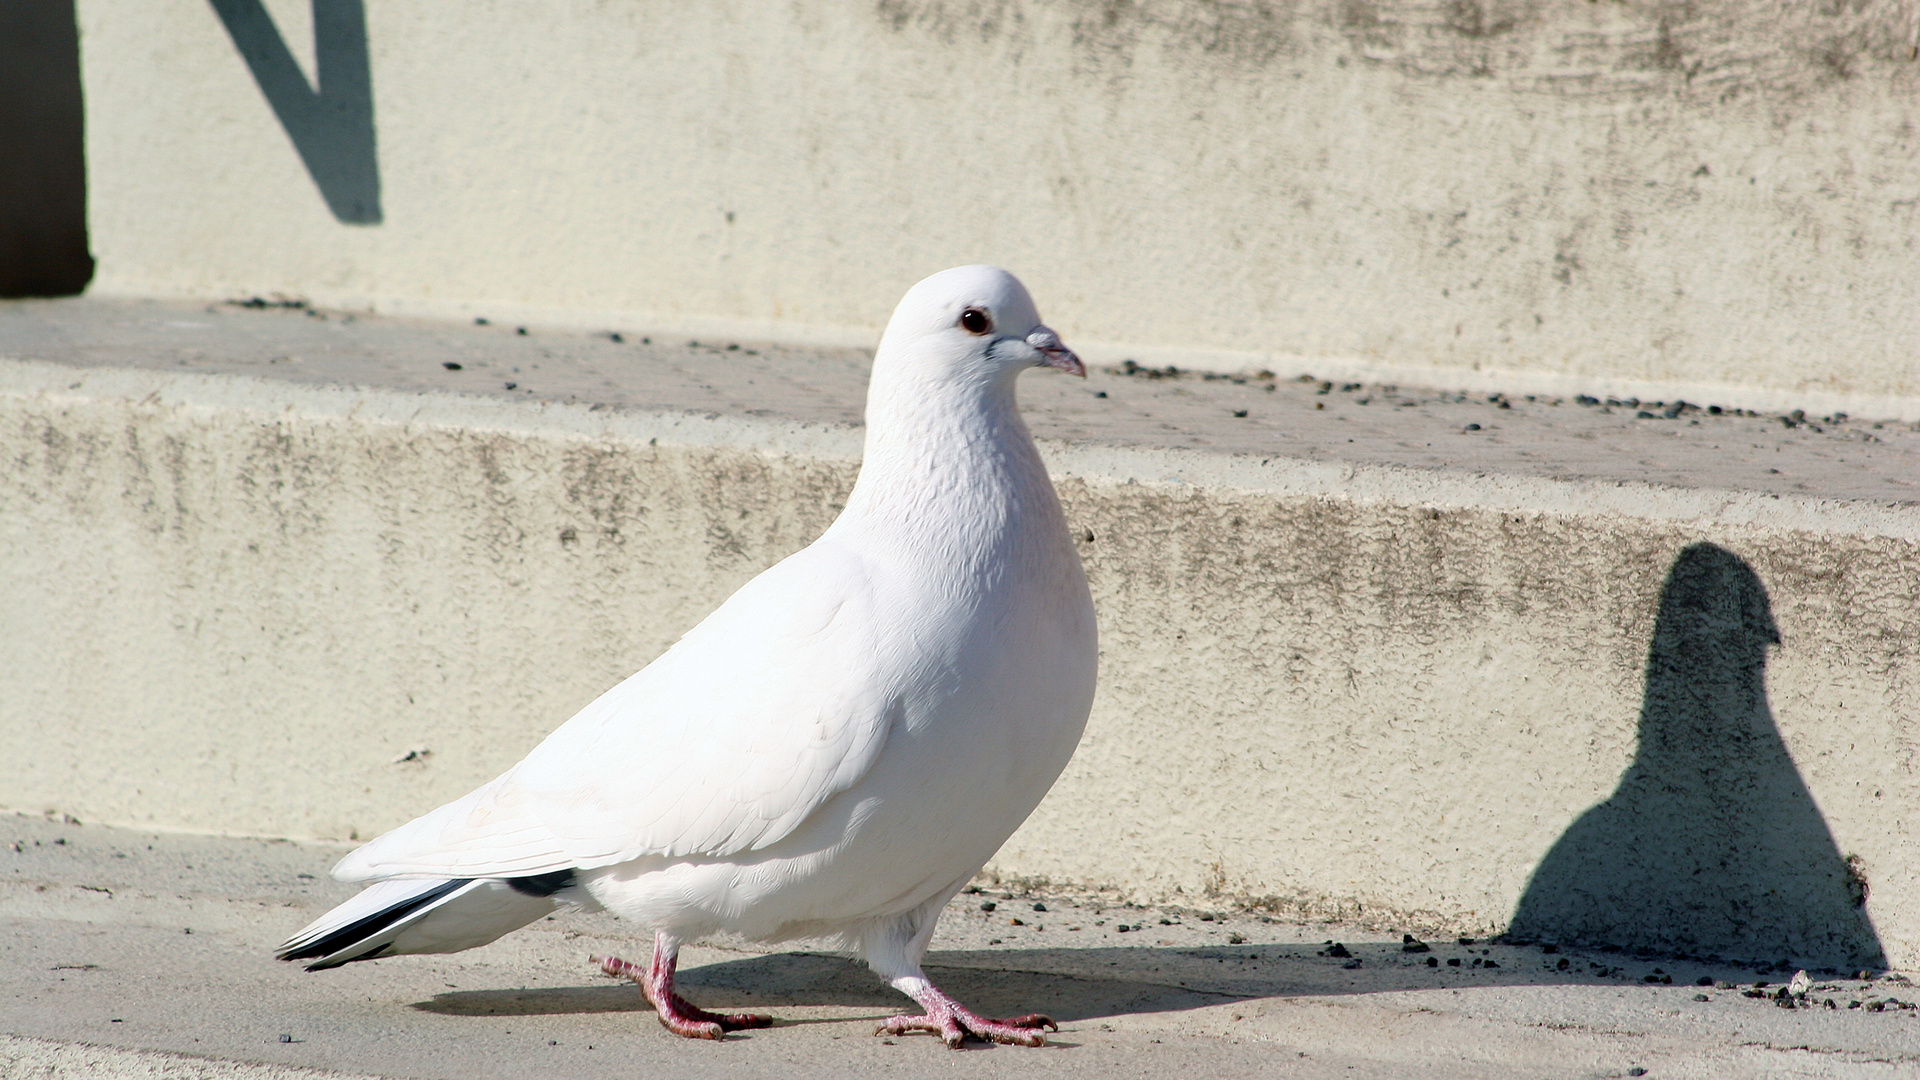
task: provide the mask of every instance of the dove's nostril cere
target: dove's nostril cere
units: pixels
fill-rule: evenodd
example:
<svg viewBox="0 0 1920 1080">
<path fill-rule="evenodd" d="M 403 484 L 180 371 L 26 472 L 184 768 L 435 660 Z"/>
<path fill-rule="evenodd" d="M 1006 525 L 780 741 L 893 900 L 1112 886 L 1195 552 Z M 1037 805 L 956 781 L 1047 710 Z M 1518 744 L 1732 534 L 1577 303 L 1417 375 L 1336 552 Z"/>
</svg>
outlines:
<svg viewBox="0 0 1920 1080">
<path fill-rule="evenodd" d="M 985 335 L 993 330 L 993 321 L 984 309 L 977 307 L 968 307 L 961 315 L 959 321 L 961 326 L 969 332 L 976 335 Z"/>
</svg>

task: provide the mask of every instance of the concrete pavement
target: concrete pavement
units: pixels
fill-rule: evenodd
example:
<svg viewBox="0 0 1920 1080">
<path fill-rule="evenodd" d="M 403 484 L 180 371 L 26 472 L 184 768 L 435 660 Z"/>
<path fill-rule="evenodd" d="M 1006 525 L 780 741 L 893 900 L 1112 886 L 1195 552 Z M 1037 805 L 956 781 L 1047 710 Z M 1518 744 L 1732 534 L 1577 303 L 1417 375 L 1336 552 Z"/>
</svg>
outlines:
<svg viewBox="0 0 1920 1080">
<path fill-rule="evenodd" d="M 14 815 L 0 820 L 0 1077 L 148 1077 L 262 1080 L 320 1075 L 440 1078 L 632 1076 L 829 1076 L 1592 1077 L 1898 1077 L 1920 1067 L 1920 989 L 1897 973 L 1866 981 L 1818 972 L 1799 1008 L 1783 1008 L 1771 995 L 1794 974 L 1656 956 L 1438 940 L 1410 943 L 1383 928 L 1281 922 L 1235 910 L 1148 907 L 1004 888 L 985 878 L 945 914 L 929 960 L 931 977 L 983 1011 L 1048 1010 L 1063 1029 L 1043 1050 L 976 1046 L 955 1054 L 928 1037 L 874 1038 L 874 1021 L 909 1005 L 857 964 L 826 954 L 718 942 L 689 950 L 682 961 L 685 992 L 701 1005 L 772 1011 L 777 1026 L 712 1044 L 678 1040 L 658 1028 L 635 988 L 599 977 L 584 958 L 595 951 L 645 952 L 608 916 L 561 915 L 469 954 L 387 959 L 314 975 L 270 958 L 272 945 L 351 890 L 324 877 L 340 846 L 141 832 Z"/>
</svg>

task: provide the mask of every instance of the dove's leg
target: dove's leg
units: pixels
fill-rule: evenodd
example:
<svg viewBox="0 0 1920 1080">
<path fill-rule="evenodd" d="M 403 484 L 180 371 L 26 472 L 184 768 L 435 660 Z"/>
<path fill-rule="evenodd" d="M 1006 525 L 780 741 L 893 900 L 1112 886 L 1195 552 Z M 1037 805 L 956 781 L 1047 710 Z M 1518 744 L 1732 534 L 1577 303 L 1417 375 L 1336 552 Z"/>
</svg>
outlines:
<svg viewBox="0 0 1920 1080">
<path fill-rule="evenodd" d="M 1058 1024 L 1048 1016 L 1036 1014 L 1004 1019 L 987 1019 L 967 1009 L 917 973 L 891 980 L 891 985 L 910 996 L 926 1010 L 925 1015 L 903 1015 L 892 1017 L 878 1026 L 875 1033 L 896 1035 L 919 1031 L 929 1032 L 942 1038 L 950 1048 L 959 1049 L 968 1034 L 987 1041 L 1037 1047 L 1047 1044 L 1042 1028 L 1058 1030 Z"/>
<path fill-rule="evenodd" d="M 934 901 L 867 936 L 863 944 L 868 962 L 880 976 L 921 1005 L 925 1015 L 899 1015 L 886 1020 L 876 1028 L 876 1035 L 925 1031 L 941 1037 L 949 1047 L 959 1049 L 968 1035 L 987 1041 L 1038 1047 L 1047 1043 L 1042 1028 L 1058 1029 L 1057 1022 L 1039 1013 L 1008 1019 L 987 1019 L 965 1008 L 925 978 L 920 966 L 939 914 L 954 892 L 964 883 L 964 878 Z"/>
<path fill-rule="evenodd" d="M 650 968 L 645 969 L 616 957 L 596 956 L 590 958 L 610 977 L 628 979 L 640 985 L 645 996 L 655 1009 L 662 1025 L 677 1035 L 718 1040 L 728 1031 L 772 1027 L 771 1016 L 756 1014 L 719 1014 L 706 1011 L 690 1004 L 675 991 L 674 982 L 680 941 L 664 932 L 657 935 Z"/>
</svg>

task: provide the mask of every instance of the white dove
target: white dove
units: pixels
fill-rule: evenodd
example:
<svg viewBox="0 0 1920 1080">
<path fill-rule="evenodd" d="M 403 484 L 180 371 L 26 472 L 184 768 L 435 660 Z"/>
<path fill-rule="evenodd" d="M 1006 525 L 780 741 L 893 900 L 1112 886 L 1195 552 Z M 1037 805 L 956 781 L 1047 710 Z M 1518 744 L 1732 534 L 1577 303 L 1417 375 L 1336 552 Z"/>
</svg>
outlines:
<svg viewBox="0 0 1920 1080">
<path fill-rule="evenodd" d="M 1082 363 L 1039 318 L 1025 287 L 1006 270 L 968 265 L 931 276 L 908 290 L 885 329 L 871 369 L 863 466 L 843 512 L 818 540 L 754 578 L 655 661 L 587 706 L 498 779 L 353 851 L 334 868 L 337 880 L 375 883 L 289 939 L 276 954 L 316 970 L 387 955 L 460 951 L 490 942 L 565 905 L 605 909 L 655 933 L 650 967 L 595 956 L 607 974 L 637 981 L 669 1031 L 700 1038 L 771 1024 L 769 1016 L 709 1014 L 674 992 L 677 952 L 684 942 L 725 931 L 763 942 L 818 937 L 838 942 L 926 1011 L 887 1019 L 879 1033 L 933 1032 L 957 1048 L 966 1036 L 1037 1047 L 1054 1021 L 1038 1014 L 997 1021 L 970 1012 L 927 980 L 920 967 L 940 911 L 1033 810 L 1072 756 L 1091 708 L 1097 665 L 1095 610 L 1051 480 L 1015 405 L 1016 376 L 1036 365 L 1084 376 Z"/>
</svg>

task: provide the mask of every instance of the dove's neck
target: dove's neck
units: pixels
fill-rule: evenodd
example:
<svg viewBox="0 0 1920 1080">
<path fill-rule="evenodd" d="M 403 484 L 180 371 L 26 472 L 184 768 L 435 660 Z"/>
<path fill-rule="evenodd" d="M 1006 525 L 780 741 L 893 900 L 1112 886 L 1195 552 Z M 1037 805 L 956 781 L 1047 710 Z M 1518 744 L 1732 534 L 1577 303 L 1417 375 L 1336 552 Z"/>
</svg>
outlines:
<svg viewBox="0 0 1920 1080">
<path fill-rule="evenodd" d="M 1023 539 L 1048 544 L 1065 537 L 1064 521 L 1044 465 L 1017 408 L 1014 393 L 1015 373 L 1008 372 L 995 379 L 975 381 L 887 380 L 878 375 L 870 389 L 862 469 L 843 516 L 846 528 L 912 545 L 942 559 L 967 562 L 969 555 L 1013 554 L 1007 546 L 1026 547 Z"/>
</svg>

